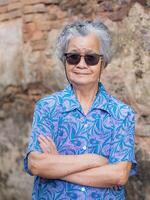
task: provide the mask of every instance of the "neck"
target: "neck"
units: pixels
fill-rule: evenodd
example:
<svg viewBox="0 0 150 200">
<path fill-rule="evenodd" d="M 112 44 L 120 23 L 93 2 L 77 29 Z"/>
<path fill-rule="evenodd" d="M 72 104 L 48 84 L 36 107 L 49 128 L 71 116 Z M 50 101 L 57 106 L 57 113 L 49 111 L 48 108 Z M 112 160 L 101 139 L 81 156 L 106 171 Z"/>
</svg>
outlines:
<svg viewBox="0 0 150 200">
<path fill-rule="evenodd" d="M 95 98 L 96 94 L 98 90 L 98 83 L 94 83 L 96 84 L 86 85 L 74 85 L 73 83 L 73 88 L 77 98 L 80 103 L 82 108 L 85 114 L 86 113 L 87 113 Z"/>
</svg>

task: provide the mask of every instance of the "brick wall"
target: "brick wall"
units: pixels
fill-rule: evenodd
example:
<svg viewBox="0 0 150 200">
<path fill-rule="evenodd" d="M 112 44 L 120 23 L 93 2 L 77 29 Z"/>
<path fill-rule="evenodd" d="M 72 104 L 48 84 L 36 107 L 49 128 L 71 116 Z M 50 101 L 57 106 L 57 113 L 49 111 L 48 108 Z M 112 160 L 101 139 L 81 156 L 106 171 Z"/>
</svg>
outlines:
<svg viewBox="0 0 150 200">
<path fill-rule="evenodd" d="M 47 35 L 48 31 L 49 31 L 56 28 L 58 29 L 60 25 L 61 21 L 63 21 L 66 16 L 66 15 L 65 11 L 62 11 L 57 5 L 49 3 L 48 2 L 47 0 L 23 0 L 25 1 L 13 0 L 10 1 L 6 0 L 1 0 L 0 3 L 0 23 L 3 22 L 9 21 L 21 18 L 23 21 L 23 34 L 24 38 L 23 38 L 25 43 L 30 41 L 33 48 L 33 50 L 44 50 L 46 46 Z"/>
<path fill-rule="evenodd" d="M 22 17 L 22 7 L 23 5 L 21 1 L 17 0 L 10 0 L 12 1 L 6 0 L 1 0 L 0 3 L 0 22 L 4 21 L 11 20 Z"/>
<path fill-rule="evenodd" d="M 133 1 L 135 0 L 121 1 L 117 0 L 113 1 L 103 1 L 105 0 L 97 1 L 93 0 L 85 1 L 73 0 L 75 1 L 43 0 L 0 0 L 0 23 L 21 18 L 22 18 L 23 22 L 23 30 L 24 42 L 30 41 L 32 46 L 33 50 L 44 50 L 46 46 L 47 36 L 47 32 L 53 29 L 58 29 L 65 21 L 73 19 L 78 17 L 83 18 L 94 18 L 100 16 L 104 18 L 109 18 L 114 21 L 118 21 L 123 19 L 127 15 Z M 147 1 L 140 1 L 143 5 L 147 6 Z"/>
</svg>

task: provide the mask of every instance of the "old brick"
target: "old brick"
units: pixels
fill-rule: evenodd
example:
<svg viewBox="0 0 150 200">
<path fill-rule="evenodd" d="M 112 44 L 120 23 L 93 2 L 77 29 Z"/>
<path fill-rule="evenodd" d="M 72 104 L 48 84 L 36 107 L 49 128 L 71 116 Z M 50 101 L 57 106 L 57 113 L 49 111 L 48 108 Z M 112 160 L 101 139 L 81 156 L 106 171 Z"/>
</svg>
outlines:
<svg viewBox="0 0 150 200">
<path fill-rule="evenodd" d="M 43 31 L 47 31 L 50 30 L 50 24 L 47 20 L 47 22 L 43 21 L 40 21 L 36 23 L 39 30 Z"/>
<path fill-rule="evenodd" d="M 32 5 L 36 4 L 43 3 L 45 4 L 47 1 L 48 0 L 25 0 L 24 3 L 24 5 Z"/>
<path fill-rule="evenodd" d="M 48 14 L 46 13 L 35 13 L 34 16 L 34 20 L 33 18 L 34 22 L 39 22 L 37 21 L 43 22 L 48 20 L 49 18 L 48 19 Z"/>
<path fill-rule="evenodd" d="M 59 0 L 47 0 L 47 3 L 50 4 L 57 4 L 61 1 Z"/>
<path fill-rule="evenodd" d="M 0 0 L 0 6 L 3 5 L 1 6 L 6 5 L 9 3 L 9 0 Z"/>
<path fill-rule="evenodd" d="M 36 24 L 31 22 L 32 23 L 26 23 L 24 26 L 25 32 L 29 32 L 28 33 L 32 32 L 32 34 L 35 30 L 36 32 L 37 27 L 36 29 Z"/>
<path fill-rule="evenodd" d="M 9 19 L 9 17 L 8 13 L 4 13 L 6 14 L 0 14 L 0 21 L 5 21 Z"/>
<path fill-rule="evenodd" d="M 43 12 L 41 13 L 46 12 L 46 10 L 47 10 L 45 5 L 43 4 L 38 4 L 34 6 L 34 12 Z"/>
<path fill-rule="evenodd" d="M 24 15 L 23 19 L 25 23 L 32 22 L 34 17 L 34 14 L 27 14 L 25 15 Z"/>
<path fill-rule="evenodd" d="M 49 22 L 50 30 L 52 29 L 56 29 L 60 28 L 60 24 L 62 24 L 63 26 L 64 21 L 62 20 L 63 21 L 59 20 L 54 20 L 56 21 L 51 21 Z"/>
<path fill-rule="evenodd" d="M 57 19 L 57 15 L 55 14 L 51 14 L 50 12 L 49 16 L 49 20 L 56 20 Z"/>
<path fill-rule="evenodd" d="M 17 10 L 13 11 L 10 11 L 9 14 L 9 19 L 17 18 L 22 16 L 22 14 L 21 10 Z"/>
<path fill-rule="evenodd" d="M 31 39 L 32 41 L 41 40 L 43 39 L 44 35 L 42 31 L 38 31 L 34 32 Z"/>
<path fill-rule="evenodd" d="M 12 3 L 20 2 L 20 0 L 11 0 L 11 4 Z M 22 1 L 21 0 L 21 2 L 22 2 Z"/>
<path fill-rule="evenodd" d="M 28 96 L 24 94 L 16 94 L 15 97 L 17 99 L 22 99 L 23 100 L 28 101 Z"/>
<path fill-rule="evenodd" d="M 25 32 L 23 35 L 23 39 L 24 43 L 28 42 L 29 41 L 29 37 L 28 33 Z"/>
<path fill-rule="evenodd" d="M 120 21 L 126 16 L 127 16 L 129 10 L 127 6 L 124 6 L 123 8 L 118 11 L 114 12 L 109 14 L 108 17 L 113 21 Z"/>
<path fill-rule="evenodd" d="M 8 5 L 8 11 L 16 10 L 21 8 L 22 7 L 22 3 L 18 2 L 14 3 L 12 3 Z"/>
<path fill-rule="evenodd" d="M 2 13 L 6 13 L 7 11 L 7 6 L 0 6 L 0 15 Z"/>
<path fill-rule="evenodd" d="M 61 19 L 65 17 L 66 17 L 67 13 L 67 12 L 62 11 L 61 8 L 55 5 L 50 5 L 52 6 L 48 6 L 48 11 L 50 19 L 52 19 L 53 21 L 53 17 L 55 21 L 56 17 L 57 19 Z"/>
<path fill-rule="evenodd" d="M 33 51 L 38 50 L 44 50 L 45 49 L 47 44 L 46 40 L 40 40 L 36 41 L 32 41 L 32 43 L 31 43 Z"/>
<path fill-rule="evenodd" d="M 25 6 L 23 9 L 23 11 L 25 14 L 32 13 L 33 13 L 33 7 L 31 6 Z"/>
<path fill-rule="evenodd" d="M 24 12 L 25 14 L 30 13 L 38 13 L 36 12 L 41 13 L 42 13 L 46 12 L 46 8 L 44 4 L 39 4 L 35 5 L 31 6 L 32 5 L 26 6 L 24 8 Z"/>
<path fill-rule="evenodd" d="M 28 94 L 31 95 L 38 95 L 42 93 L 41 89 L 37 88 L 33 88 L 32 90 L 32 88 L 28 90 Z"/>
<path fill-rule="evenodd" d="M 32 42 L 36 41 L 47 40 L 48 36 L 46 31 L 44 32 L 45 31 L 35 30 L 37 31 L 30 33 L 32 32 L 28 33 L 30 32 L 24 32 L 24 36 L 23 34 L 24 38 L 23 36 L 24 42 L 30 41 L 34 41 Z M 35 45 L 33 44 L 37 45 L 38 42 L 35 43 L 32 44 Z"/>
<path fill-rule="evenodd" d="M 10 85 L 12 86 L 7 87 L 5 91 L 6 96 L 7 95 L 20 93 L 21 91 L 22 90 L 18 87 L 14 86 Z"/>
</svg>

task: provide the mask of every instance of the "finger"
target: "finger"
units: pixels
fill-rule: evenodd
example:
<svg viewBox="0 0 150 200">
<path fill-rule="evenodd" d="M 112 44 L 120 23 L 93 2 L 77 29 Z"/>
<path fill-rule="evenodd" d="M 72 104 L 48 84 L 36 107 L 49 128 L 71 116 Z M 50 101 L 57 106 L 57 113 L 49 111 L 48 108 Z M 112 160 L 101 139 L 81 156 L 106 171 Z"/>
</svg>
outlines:
<svg viewBox="0 0 150 200">
<path fill-rule="evenodd" d="M 51 144 L 48 139 L 44 136 L 43 135 L 39 135 L 38 139 L 46 145 L 49 146 L 51 146 Z"/>
<path fill-rule="evenodd" d="M 40 146 L 43 152 L 46 153 L 50 153 L 50 148 L 42 142 L 40 142 Z"/>
<path fill-rule="evenodd" d="M 40 135 L 40 139 L 47 145 L 50 147 L 51 151 L 52 153 L 52 151 L 56 151 L 57 150 L 55 144 L 52 139 L 48 136 L 46 136 Z"/>
<path fill-rule="evenodd" d="M 38 138 L 39 142 L 41 142 L 44 146 L 45 150 L 47 147 L 49 152 L 50 150 L 50 153 L 58 154 L 56 146 L 52 139 L 48 136 L 46 136 L 40 135 Z"/>
<path fill-rule="evenodd" d="M 52 149 L 50 145 L 46 143 L 40 138 L 38 138 L 38 140 L 40 144 L 41 147 L 41 144 L 43 148 L 44 146 L 44 149 L 50 149 L 51 150 Z"/>
<path fill-rule="evenodd" d="M 57 148 L 53 140 L 50 136 L 46 136 L 47 140 L 51 143 L 51 148 L 52 146 L 51 151 L 52 152 L 56 154 L 59 154 L 57 150 Z"/>
<path fill-rule="evenodd" d="M 51 141 L 52 146 L 56 149 L 56 146 L 52 138 L 48 136 L 45 138 L 47 138 L 50 143 Z"/>
<path fill-rule="evenodd" d="M 38 137 L 39 142 L 43 144 L 44 147 L 44 152 L 45 150 L 45 149 L 49 149 L 47 150 L 46 151 L 47 151 L 53 154 L 54 152 L 56 155 L 57 151 L 56 147 L 53 146 L 52 140 L 48 140 L 45 136 L 41 135 Z"/>
<path fill-rule="evenodd" d="M 40 137 L 38 137 L 38 141 L 39 141 L 41 145 L 42 143 L 44 147 L 45 145 L 45 147 L 49 145 Z"/>
</svg>

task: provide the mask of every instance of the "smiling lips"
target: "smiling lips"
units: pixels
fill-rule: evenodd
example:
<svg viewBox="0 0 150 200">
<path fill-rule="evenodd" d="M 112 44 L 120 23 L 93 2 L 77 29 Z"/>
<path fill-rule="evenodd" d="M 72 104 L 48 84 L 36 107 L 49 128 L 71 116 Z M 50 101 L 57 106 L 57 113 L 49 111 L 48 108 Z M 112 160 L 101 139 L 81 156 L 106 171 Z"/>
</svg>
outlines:
<svg viewBox="0 0 150 200">
<path fill-rule="evenodd" d="M 91 73 L 82 73 L 78 71 L 73 71 L 73 73 L 80 75 L 89 75 Z"/>
</svg>

